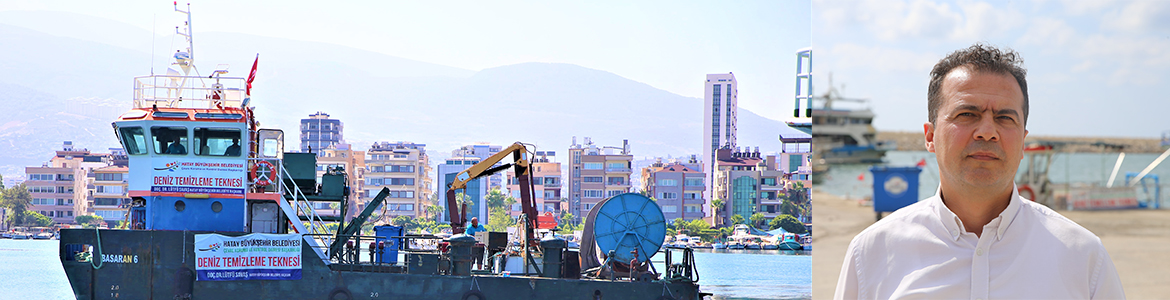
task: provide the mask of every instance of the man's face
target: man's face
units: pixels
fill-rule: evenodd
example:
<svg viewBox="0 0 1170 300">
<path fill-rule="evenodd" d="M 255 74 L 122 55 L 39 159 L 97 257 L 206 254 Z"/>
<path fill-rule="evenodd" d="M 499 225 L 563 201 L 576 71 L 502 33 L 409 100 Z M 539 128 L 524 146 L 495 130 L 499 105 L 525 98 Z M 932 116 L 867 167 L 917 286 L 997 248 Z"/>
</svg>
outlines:
<svg viewBox="0 0 1170 300">
<path fill-rule="evenodd" d="M 478 220 L 473 218 L 471 221 L 471 224 L 474 226 L 478 226 Z"/>
<path fill-rule="evenodd" d="M 927 150 L 936 154 L 940 171 L 940 178 L 944 185 L 959 185 L 954 188 L 998 189 L 1011 187 L 1019 164 L 1023 155 L 1023 141 L 1027 133 L 1023 118 L 1023 94 L 1016 81 L 1011 75 L 988 72 L 976 72 L 967 67 L 958 67 L 947 74 L 940 89 L 942 103 L 937 113 L 936 124 L 924 123 Z"/>
</svg>

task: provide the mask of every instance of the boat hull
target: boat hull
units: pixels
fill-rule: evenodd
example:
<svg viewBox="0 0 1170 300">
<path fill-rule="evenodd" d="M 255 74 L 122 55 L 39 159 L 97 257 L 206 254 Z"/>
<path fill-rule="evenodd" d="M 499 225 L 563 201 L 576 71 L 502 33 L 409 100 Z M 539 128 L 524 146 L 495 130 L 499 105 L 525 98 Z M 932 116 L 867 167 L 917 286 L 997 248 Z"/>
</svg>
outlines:
<svg viewBox="0 0 1170 300">
<path fill-rule="evenodd" d="M 778 244 L 779 250 L 802 250 L 803 246 L 799 243 L 795 242 L 784 242 Z"/>
<path fill-rule="evenodd" d="M 302 245 L 302 279 L 293 280 L 197 281 L 195 275 L 194 234 L 206 232 L 65 229 L 61 232 L 60 255 L 62 265 L 77 299 L 121 298 L 130 299 L 226 299 L 245 297 L 260 299 L 345 299 L 368 298 L 405 299 L 461 299 L 476 292 L 484 299 L 585 299 L 599 293 L 605 298 L 630 299 L 655 299 L 665 294 L 676 299 L 699 299 L 698 284 L 685 282 L 663 283 L 528 277 L 518 276 L 506 277 L 493 275 L 473 276 L 426 275 L 386 272 L 390 267 L 379 268 L 366 264 L 364 270 L 326 265 L 306 243 Z M 95 269 L 92 263 L 77 261 L 74 255 L 84 245 L 101 245 L 101 252 L 93 248 L 93 255 L 105 258 L 100 268 Z M 226 235 L 240 235 L 244 233 L 219 233 Z"/>
</svg>

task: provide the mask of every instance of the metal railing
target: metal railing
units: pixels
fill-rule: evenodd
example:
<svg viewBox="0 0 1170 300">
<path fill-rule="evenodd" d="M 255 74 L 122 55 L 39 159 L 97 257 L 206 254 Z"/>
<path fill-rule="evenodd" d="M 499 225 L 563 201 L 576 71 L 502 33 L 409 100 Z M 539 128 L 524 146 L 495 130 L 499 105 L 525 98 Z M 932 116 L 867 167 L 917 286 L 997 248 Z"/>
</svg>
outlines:
<svg viewBox="0 0 1170 300">
<path fill-rule="evenodd" d="M 216 77 L 169 75 L 152 75 L 135 77 L 134 102 L 136 108 L 150 107 L 154 105 L 161 107 L 206 108 L 217 108 L 217 104 L 227 107 L 239 107 L 246 96 L 246 79 L 239 77 Z"/>
<path fill-rule="evenodd" d="M 250 167 L 262 161 L 270 165 L 271 169 L 268 173 L 268 179 L 281 199 L 276 201 L 297 232 L 310 238 L 305 241 L 310 243 L 310 247 L 317 251 L 322 260 L 328 261 L 328 254 L 320 250 L 333 242 L 333 238 L 326 228 L 323 220 L 317 213 L 295 182 L 290 186 L 285 185 L 283 178 L 292 176 L 283 168 L 282 160 L 273 158 L 249 158 L 247 166 Z M 299 218 L 302 216 L 307 216 L 309 227 L 305 228 L 305 223 Z M 291 201 L 285 199 L 285 195 L 292 195 Z"/>
<path fill-rule="evenodd" d="M 321 245 L 331 245 L 333 238 L 326 229 L 324 221 L 296 183 L 293 180 L 291 188 L 283 184 L 283 179 L 278 187 L 282 188 L 281 195 L 292 194 L 292 204 L 295 208 L 295 213 L 297 218 L 297 222 L 301 222 L 300 216 L 307 216 L 309 224 L 308 232 L 301 233 L 311 234 L 314 239 L 319 241 Z M 285 176 L 292 177 L 282 166 L 280 169 L 281 179 Z"/>
</svg>

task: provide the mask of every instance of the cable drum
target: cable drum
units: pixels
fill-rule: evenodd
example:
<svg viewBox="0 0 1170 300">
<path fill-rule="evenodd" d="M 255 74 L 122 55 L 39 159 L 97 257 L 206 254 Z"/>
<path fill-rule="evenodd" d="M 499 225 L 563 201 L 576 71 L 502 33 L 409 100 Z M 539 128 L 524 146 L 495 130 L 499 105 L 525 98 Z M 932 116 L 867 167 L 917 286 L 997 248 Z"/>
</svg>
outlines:
<svg viewBox="0 0 1170 300">
<path fill-rule="evenodd" d="M 593 235 L 597 246 L 603 254 L 615 251 L 614 259 L 619 262 L 627 263 L 634 258 L 631 252 L 638 249 L 638 261 L 647 261 L 661 249 L 666 235 L 666 221 L 661 209 L 656 202 L 643 195 L 635 193 L 625 193 L 611 198 L 600 204 L 593 225 Z"/>
</svg>

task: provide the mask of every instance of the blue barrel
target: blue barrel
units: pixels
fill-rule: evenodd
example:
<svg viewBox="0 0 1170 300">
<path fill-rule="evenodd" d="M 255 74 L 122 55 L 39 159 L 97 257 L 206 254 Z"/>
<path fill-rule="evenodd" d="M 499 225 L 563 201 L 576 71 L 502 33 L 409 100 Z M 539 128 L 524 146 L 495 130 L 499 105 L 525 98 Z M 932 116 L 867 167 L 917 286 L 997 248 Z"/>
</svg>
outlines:
<svg viewBox="0 0 1170 300">
<path fill-rule="evenodd" d="M 392 237 L 398 237 L 403 235 L 403 228 L 399 226 L 384 225 L 386 226 L 375 226 L 374 228 L 375 236 L 384 237 L 375 240 L 384 244 L 384 249 L 381 255 L 377 256 L 377 263 L 395 264 L 397 262 L 399 246 L 401 239 Z"/>
<path fill-rule="evenodd" d="M 892 212 L 903 207 L 913 204 L 920 200 L 919 195 L 919 175 L 922 169 L 916 166 L 906 167 L 873 166 L 870 169 L 873 175 L 873 207 L 879 218 L 882 212 Z"/>
</svg>

